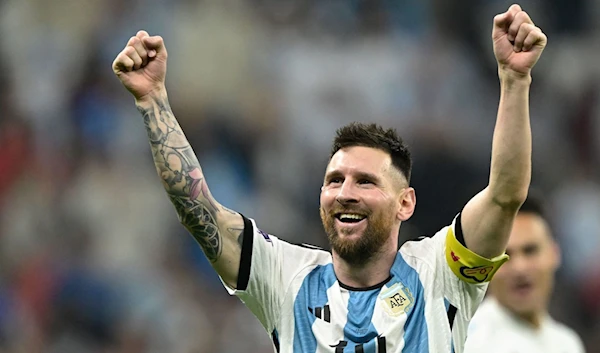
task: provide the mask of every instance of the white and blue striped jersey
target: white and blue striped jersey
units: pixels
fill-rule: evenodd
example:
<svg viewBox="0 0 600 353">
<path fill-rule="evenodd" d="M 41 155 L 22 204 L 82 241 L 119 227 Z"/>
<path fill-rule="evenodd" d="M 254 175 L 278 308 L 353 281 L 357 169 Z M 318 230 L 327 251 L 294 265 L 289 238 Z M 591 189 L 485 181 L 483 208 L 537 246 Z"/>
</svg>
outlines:
<svg viewBox="0 0 600 353">
<path fill-rule="evenodd" d="M 402 353 L 436 352 L 434 353 L 462 353 L 469 321 L 483 298 L 487 287 L 487 281 L 471 283 L 461 279 L 450 267 L 448 261 L 460 259 L 453 250 L 448 256 L 447 236 L 462 238 L 459 218 L 433 236 L 405 243 L 399 250 L 387 280 L 370 288 L 351 288 L 338 281 L 334 272 L 331 253 L 317 248 L 294 245 L 261 231 L 253 220 L 244 218 L 245 227 L 237 289 L 227 288 L 230 293 L 239 297 L 254 314 L 272 337 L 276 352 L 305 353 Z M 463 274 L 464 266 L 459 272 L 468 277 L 472 266 Z"/>
</svg>

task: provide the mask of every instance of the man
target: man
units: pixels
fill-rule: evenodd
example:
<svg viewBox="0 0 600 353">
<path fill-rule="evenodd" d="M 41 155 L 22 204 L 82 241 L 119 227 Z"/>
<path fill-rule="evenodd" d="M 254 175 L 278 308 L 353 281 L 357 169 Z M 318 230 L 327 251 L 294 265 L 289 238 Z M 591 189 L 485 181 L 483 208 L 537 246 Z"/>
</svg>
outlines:
<svg viewBox="0 0 600 353">
<path fill-rule="evenodd" d="M 276 352 L 452 352 L 462 352 L 468 322 L 484 295 L 487 281 L 507 258 L 504 251 L 515 215 L 526 197 L 531 175 L 531 135 L 529 125 L 528 98 L 532 70 L 546 44 L 546 37 L 517 4 L 495 18 L 492 36 L 501 85 L 501 96 L 493 145 L 489 186 L 471 199 L 454 221 L 431 238 L 405 244 L 398 251 L 398 234 L 401 222 L 410 218 L 416 205 L 415 190 L 409 186 L 411 162 L 410 154 L 395 132 L 372 125 L 352 124 L 340 129 L 335 140 L 322 187 L 320 214 L 331 245 L 331 252 L 289 244 L 260 230 L 255 222 L 221 205 L 211 196 L 201 168 L 168 103 L 165 82 L 167 54 L 162 38 L 141 31 L 132 37 L 113 63 L 114 72 L 133 95 L 146 125 L 157 171 L 182 223 L 196 239 L 231 294 L 238 295 L 272 336 Z"/>
<path fill-rule="evenodd" d="M 581 340 L 574 331 L 552 319 L 548 314 L 547 309 L 553 287 L 555 273 L 560 263 L 560 250 L 552 237 L 550 229 L 544 217 L 540 202 L 530 196 L 522 206 L 515 220 L 506 251 L 511 258 L 496 274 L 490 285 L 490 293 L 492 297 L 486 298 L 474 316 L 469 328 L 469 333 L 464 352 L 471 353 L 487 352 L 534 353 L 583 353 L 584 349 Z"/>
</svg>

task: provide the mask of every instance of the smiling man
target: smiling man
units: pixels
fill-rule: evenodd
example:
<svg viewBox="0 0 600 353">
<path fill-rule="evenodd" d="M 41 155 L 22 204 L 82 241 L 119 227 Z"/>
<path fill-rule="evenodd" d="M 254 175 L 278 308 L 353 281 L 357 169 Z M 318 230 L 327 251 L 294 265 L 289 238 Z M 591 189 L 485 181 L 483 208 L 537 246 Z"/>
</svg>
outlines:
<svg viewBox="0 0 600 353">
<path fill-rule="evenodd" d="M 560 263 L 560 250 L 553 238 L 548 224 L 545 219 L 540 201 L 534 198 L 528 198 L 521 208 L 515 220 L 506 251 L 511 258 L 496 274 L 490 285 L 490 296 L 484 301 L 471 322 L 465 352 L 470 353 L 486 352 L 491 353 L 584 353 L 583 345 L 578 335 L 571 329 L 557 322 L 550 317 L 547 310 L 554 284 L 554 277 Z"/>
<path fill-rule="evenodd" d="M 165 85 L 167 54 L 162 38 L 141 31 L 132 37 L 113 63 L 113 71 L 134 97 L 147 129 L 156 169 L 183 225 L 198 242 L 230 293 L 238 296 L 256 316 L 272 338 L 275 351 L 301 353 L 330 352 L 377 353 L 462 352 L 468 323 L 484 295 L 488 281 L 507 258 L 504 251 L 515 216 L 526 197 L 531 175 L 531 137 L 528 100 L 532 70 L 546 45 L 546 37 L 518 5 L 512 5 L 508 11 L 494 18 L 492 36 L 494 51 L 498 64 L 501 93 L 493 142 L 489 185 L 469 201 L 457 217 L 433 236 L 399 246 L 398 237 L 401 224 L 412 216 L 416 203 L 415 191 L 410 185 L 411 155 L 395 131 L 368 124 L 352 124 L 338 129 L 322 187 L 320 214 L 331 245 L 331 252 L 309 247 L 293 245 L 260 230 L 254 221 L 221 205 L 212 197 L 200 166 L 169 105 Z"/>
</svg>

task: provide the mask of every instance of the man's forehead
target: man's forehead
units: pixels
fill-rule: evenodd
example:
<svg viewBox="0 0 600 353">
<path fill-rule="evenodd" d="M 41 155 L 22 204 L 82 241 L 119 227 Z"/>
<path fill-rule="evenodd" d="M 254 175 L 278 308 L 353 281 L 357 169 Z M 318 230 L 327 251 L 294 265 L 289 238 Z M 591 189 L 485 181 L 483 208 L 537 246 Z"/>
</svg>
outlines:
<svg viewBox="0 0 600 353">
<path fill-rule="evenodd" d="M 548 241 L 552 241 L 552 240 L 549 228 L 543 218 L 536 214 L 528 213 L 519 213 L 515 219 L 510 237 L 508 243 L 507 248 L 515 248 L 525 246 L 531 244 L 539 244 Z"/>
<path fill-rule="evenodd" d="M 361 146 L 354 146 L 341 149 L 334 154 L 329 162 L 327 169 L 328 171 L 336 169 L 353 168 L 365 168 L 369 169 L 373 172 L 381 172 L 389 169 L 391 165 L 391 157 L 389 154 L 382 150 L 374 148 Z"/>
</svg>

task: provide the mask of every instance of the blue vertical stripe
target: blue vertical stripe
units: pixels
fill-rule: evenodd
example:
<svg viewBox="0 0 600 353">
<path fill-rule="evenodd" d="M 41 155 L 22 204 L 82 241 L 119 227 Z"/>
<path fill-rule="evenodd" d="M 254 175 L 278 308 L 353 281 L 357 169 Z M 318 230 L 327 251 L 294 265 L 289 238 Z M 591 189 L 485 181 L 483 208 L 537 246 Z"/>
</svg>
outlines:
<svg viewBox="0 0 600 353">
<path fill-rule="evenodd" d="M 398 253 L 391 270 L 393 277 L 387 286 L 389 287 L 396 283 L 400 282 L 409 290 L 412 295 L 413 306 L 407 314 L 408 316 L 404 328 L 404 339 L 405 345 L 401 353 L 414 353 L 429 352 L 428 331 L 424 310 L 425 306 L 424 288 L 415 269 L 407 264 L 400 253 Z"/>
<path fill-rule="evenodd" d="M 333 263 L 322 266 L 318 266 L 311 271 L 305 278 L 296 297 L 294 305 L 294 313 L 295 325 L 293 347 L 293 353 L 309 353 L 316 352 L 317 344 L 316 339 L 312 330 L 312 325 L 317 318 L 314 314 L 315 308 L 325 306 L 328 302 L 327 291 L 337 280 L 333 270 Z"/>
<path fill-rule="evenodd" d="M 363 344 L 363 353 L 376 353 L 376 338 L 378 335 L 377 331 L 372 322 L 373 314 L 377 299 L 380 292 L 380 288 L 368 291 L 351 291 L 349 294 L 347 322 L 344 328 L 344 338 L 349 344 L 345 347 L 344 352 L 349 352 L 354 353 L 356 344 Z"/>
</svg>

